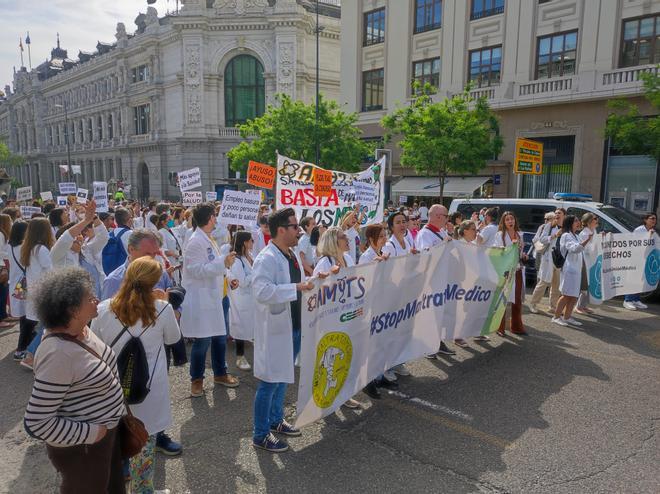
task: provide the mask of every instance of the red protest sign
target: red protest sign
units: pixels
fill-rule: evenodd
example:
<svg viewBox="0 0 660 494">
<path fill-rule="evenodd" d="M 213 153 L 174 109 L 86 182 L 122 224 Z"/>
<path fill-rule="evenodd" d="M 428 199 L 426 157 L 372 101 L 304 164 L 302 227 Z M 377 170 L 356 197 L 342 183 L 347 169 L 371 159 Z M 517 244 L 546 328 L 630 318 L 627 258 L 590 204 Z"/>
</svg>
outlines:
<svg viewBox="0 0 660 494">
<path fill-rule="evenodd" d="M 274 187 L 276 175 L 276 169 L 268 165 L 252 161 L 250 160 L 247 173 L 247 183 L 262 188 L 271 189 Z"/>
</svg>

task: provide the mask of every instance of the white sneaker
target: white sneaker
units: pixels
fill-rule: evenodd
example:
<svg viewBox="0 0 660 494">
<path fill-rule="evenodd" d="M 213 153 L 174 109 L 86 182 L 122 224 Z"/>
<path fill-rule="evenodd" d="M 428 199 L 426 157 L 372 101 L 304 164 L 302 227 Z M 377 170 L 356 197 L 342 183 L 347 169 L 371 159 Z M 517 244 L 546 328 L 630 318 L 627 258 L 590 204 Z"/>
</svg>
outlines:
<svg viewBox="0 0 660 494">
<path fill-rule="evenodd" d="M 578 326 L 582 326 L 583 324 L 572 317 L 567 320 L 565 320 L 565 322 L 571 325 Z"/>
<path fill-rule="evenodd" d="M 242 356 L 238 358 L 236 362 L 236 366 L 241 370 L 250 370 L 251 366 L 247 360 L 244 356 Z"/>
<path fill-rule="evenodd" d="M 396 374 L 397 374 L 401 376 L 410 376 L 411 374 L 405 364 L 400 364 L 396 366 L 391 370 Z"/>
<path fill-rule="evenodd" d="M 637 309 L 643 309 L 641 310 L 648 309 L 648 306 L 640 301 L 636 301 L 632 303 L 636 306 Z"/>
<path fill-rule="evenodd" d="M 534 305 L 530 305 L 529 308 L 530 312 L 534 314 L 538 314 L 539 312 L 539 310 Z"/>
<path fill-rule="evenodd" d="M 568 323 L 565 321 L 560 317 L 553 317 L 551 322 L 557 324 L 561 326 L 568 326 Z"/>
<path fill-rule="evenodd" d="M 361 408 L 361 404 L 357 401 L 351 398 L 341 405 L 344 406 L 350 409 L 357 409 Z"/>
<path fill-rule="evenodd" d="M 170 489 L 165 489 L 161 490 L 153 490 L 154 494 L 169 494 L 171 493 Z"/>
<path fill-rule="evenodd" d="M 633 311 L 637 310 L 637 306 L 635 303 L 631 302 L 625 302 L 624 300 L 623 305 L 623 307 L 626 309 Z"/>
<path fill-rule="evenodd" d="M 383 377 L 388 381 L 390 382 L 394 382 L 397 381 L 397 377 L 393 371 L 391 370 L 389 370 L 383 373 Z"/>
</svg>

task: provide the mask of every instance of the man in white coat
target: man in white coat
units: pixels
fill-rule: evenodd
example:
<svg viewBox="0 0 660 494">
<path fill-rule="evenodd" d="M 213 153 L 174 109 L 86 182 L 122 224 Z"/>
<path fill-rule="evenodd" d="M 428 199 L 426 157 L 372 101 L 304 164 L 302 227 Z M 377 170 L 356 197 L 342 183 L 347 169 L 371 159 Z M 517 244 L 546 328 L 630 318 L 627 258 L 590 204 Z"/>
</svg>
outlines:
<svg viewBox="0 0 660 494">
<path fill-rule="evenodd" d="M 184 337 L 194 338 L 190 356 L 191 397 L 201 397 L 204 393 L 203 383 L 207 350 L 211 345 L 211 360 L 214 377 L 214 383 L 228 387 L 236 387 L 240 384 L 237 378 L 227 373 L 225 354 L 226 348 L 226 329 L 222 305 L 225 272 L 232 264 L 235 259 L 235 253 L 222 255 L 220 249 L 212 235 L 216 225 L 215 207 L 211 204 L 203 203 L 193 208 L 193 216 L 197 227 L 185 247 L 184 252 L 182 285 L 186 290 L 186 297 L 182 306 L 181 329 Z"/>
<path fill-rule="evenodd" d="M 292 248 L 297 245 L 298 225 L 294 209 L 287 208 L 270 215 L 268 221 L 271 241 L 256 257 L 253 268 L 253 292 L 257 301 L 256 308 L 254 343 L 254 375 L 259 381 L 255 396 L 253 446 L 273 452 L 282 452 L 288 450 L 288 444 L 272 433 L 299 437 L 302 433 L 284 420 L 284 400 L 287 384 L 294 382 L 294 360 L 300 348 L 301 312 L 301 292 L 313 289 L 313 283 L 305 280 L 301 261 Z"/>
</svg>

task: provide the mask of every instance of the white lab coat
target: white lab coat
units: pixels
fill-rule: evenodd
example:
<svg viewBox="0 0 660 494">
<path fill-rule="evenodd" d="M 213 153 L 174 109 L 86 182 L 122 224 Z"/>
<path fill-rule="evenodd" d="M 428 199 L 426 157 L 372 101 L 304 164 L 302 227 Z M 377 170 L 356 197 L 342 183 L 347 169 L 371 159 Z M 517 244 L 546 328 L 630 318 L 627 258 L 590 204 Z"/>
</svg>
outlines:
<svg viewBox="0 0 660 494">
<path fill-rule="evenodd" d="M 565 257 L 565 262 L 562 268 L 561 272 L 559 289 L 561 294 L 566 296 L 577 297 L 580 295 L 581 273 L 583 266 L 583 252 L 584 248 L 580 243 L 577 235 L 573 233 L 563 233 L 560 239 L 560 246 L 561 252 Z"/>
<path fill-rule="evenodd" d="M 392 258 L 408 254 L 412 251 L 413 247 L 411 235 L 405 235 L 404 240 L 405 247 L 402 246 L 393 234 L 388 241 L 387 241 L 382 249 L 382 253 L 388 254 Z"/>
<path fill-rule="evenodd" d="M 447 232 L 443 229 L 437 233 L 432 230 L 429 225 L 425 225 L 417 234 L 415 241 L 416 249 L 421 251 L 423 250 L 427 250 L 440 244 L 443 242 L 451 240 L 451 238 Z"/>
<path fill-rule="evenodd" d="M 508 233 L 498 231 L 494 236 L 492 241 L 493 243 L 493 247 L 508 247 L 514 244 Z M 510 292 L 507 297 L 508 302 L 515 303 L 515 296 L 517 285 L 516 287 L 517 282 L 514 275 L 514 281 Z M 521 292 L 521 303 L 524 302 L 525 294 L 525 269 L 519 267 L 522 271 L 522 278 L 523 284 Z M 522 249 L 523 233 L 519 231 L 518 234 L 520 244 L 518 244 L 520 248 L 520 254 L 522 257 Z"/>
<path fill-rule="evenodd" d="M 295 283 L 291 282 L 288 261 L 276 245 L 269 243 L 256 258 L 254 263 L 252 283 L 254 295 L 257 302 L 255 310 L 254 361 L 254 376 L 262 381 L 274 383 L 294 383 L 293 345 L 292 324 L 290 302 L 296 300 L 297 292 Z M 301 270 L 301 280 L 306 280 L 299 257 L 295 254 Z"/>
<path fill-rule="evenodd" d="M 360 241 L 360 236 L 358 232 L 355 228 L 356 227 L 352 227 L 344 232 L 347 238 L 348 243 L 349 247 L 348 253 L 353 260 L 353 266 L 357 263 L 359 257 L 358 253 L 358 249 Z"/>
<path fill-rule="evenodd" d="M 52 270 L 53 266 L 49 250 L 46 246 L 39 244 L 34 247 L 31 253 L 29 266 L 26 267 L 26 276 L 28 288 L 26 302 L 26 318 L 32 321 L 39 321 L 34 304 L 34 289 L 40 281 L 45 273 Z"/>
<path fill-rule="evenodd" d="M 20 261 L 21 244 L 14 247 L 7 245 L 9 261 L 9 278 L 8 282 L 10 307 L 12 316 L 17 317 L 21 317 L 26 315 L 25 300 L 21 300 L 12 296 L 17 283 L 23 278 L 24 274 Z"/>
<path fill-rule="evenodd" d="M 556 240 L 556 239 L 552 237 L 553 233 L 556 233 L 556 229 L 553 229 L 551 222 L 540 226 L 532 242 L 539 242 L 546 246 L 548 246 L 545 252 L 541 256 L 538 273 L 537 274 L 537 279 L 546 283 L 551 283 L 552 281 L 554 265 L 552 258 L 552 249 Z M 539 253 L 535 253 L 538 257 Z"/>
<path fill-rule="evenodd" d="M 226 256 L 222 255 L 218 247 L 201 228 L 196 228 L 184 250 L 182 285 L 186 290 L 186 296 L 182 306 L 181 329 L 184 336 L 190 338 L 201 338 L 226 335 L 226 331 L 222 304 L 225 270 L 224 260 Z"/>
<path fill-rule="evenodd" d="M 230 301 L 229 317 L 230 331 L 232 337 L 239 340 L 253 341 L 254 337 L 254 326 L 255 322 L 254 299 L 252 288 L 252 283 L 253 269 L 248 260 L 243 257 L 237 257 L 230 270 L 228 276 L 230 280 L 238 280 L 239 284 L 238 288 L 234 290 L 230 288 L 227 290 Z"/>
<path fill-rule="evenodd" d="M 358 264 L 361 265 L 370 263 L 376 261 L 376 257 L 380 256 L 379 255 L 370 245 L 360 257 Z"/>
<path fill-rule="evenodd" d="M 328 256 L 323 256 L 318 259 L 317 263 L 313 272 L 313 277 L 321 273 L 329 273 L 331 268 L 336 265 L 339 265 L 336 259 Z M 350 267 L 355 266 L 355 262 L 349 253 L 345 252 L 343 256 L 346 267 Z"/>
<path fill-rule="evenodd" d="M 261 228 L 258 228 L 252 232 L 253 240 L 253 246 L 252 255 L 255 260 L 258 255 L 266 246 L 265 242 L 265 238 Z"/>
</svg>

